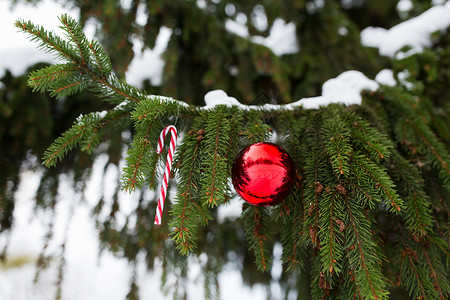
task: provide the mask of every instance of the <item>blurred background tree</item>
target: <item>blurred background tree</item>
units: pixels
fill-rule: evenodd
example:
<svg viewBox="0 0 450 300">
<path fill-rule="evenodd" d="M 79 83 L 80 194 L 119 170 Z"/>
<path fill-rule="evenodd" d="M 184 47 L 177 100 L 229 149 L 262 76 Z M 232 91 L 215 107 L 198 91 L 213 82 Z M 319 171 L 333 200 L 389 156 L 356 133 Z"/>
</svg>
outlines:
<svg viewBox="0 0 450 300">
<path fill-rule="evenodd" d="M 418 15 L 431 7 L 430 1 L 411 1 L 413 8 L 406 13 L 399 13 L 396 1 L 383 0 L 375 1 L 354 0 L 330 1 L 228 1 L 224 0 L 182 1 L 123 1 L 65 0 L 66 4 L 80 9 L 80 24 L 95 23 L 96 36 L 109 54 L 116 74 L 123 79 L 135 53 L 132 46 L 142 46 L 141 51 L 153 48 L 162 28 L 169 28 L 171 33 L 167 48 L 163 53 L 164 67 L 161 82 L 143 81 L 143 89 L 150 94 L 158 94 L 184 100 L 193 105 L 204 105 L 203 96 L 212 89 L 222 89 L 246 104 L 284 104 L 306 97 L 320 95 L 323 82 L 348 70 L 359 70 L 371 79 L 382 69 L 393 69 L 395 76 L 406 69 L 420 89 L 421 96 L 431 99 L 433 105 L 431 109 L 444 117 L 432 124 L 440 139 L 448 148 L 450 144 L 448 129 L 449 98 L 450 40 L 449 31 L 436 35 L 433 45 L 423 53 L 400 60 L 395 60 L 379 55 L 376 49 L 365 47 L 361 44 L 360 31 L 368 26 L 391 27 L 408 18 Z M 0 80 L 0 144 L 0 233 L 9 230 L 13 223 L 14 193 L 19 183 L 19 174 L 22 168 L 34 166 L 50 143 L 70 126 L 79 114 L 111 108 L 109 103 L 96 101 L 91 94 L 82 93 L 55 101 L 46 94 L 33 93 L 26 83 L 29 71 L 43 67 L 39 65 L 30 68 L 23 76 L 15 77 L 7 71 Z M 125 226 L 118 228 L 113 217 L 120 208 L 117 200 L 120 183 L 110 208 L 110 218 L 98 224 L 99 235 L 106 248 L 133 261 L 141 250 L 146 253 L 148 267 L 152 268 L 155 257 L 164 257 L 164 276 L 177 269 L 181 277 L 186 275 L 184 257 L 180 257 L 174 246 L 163 247 L 167 232 L 150 230 L 148 211 L 154 211 L 155 203 L 139 204 L 135 212 L 138 219 L 135 230 L 131 232 Z M 257 271 L 253 252 L 247 249 L 243 229 L 239 220 L 226 220 L 218 227 L 214 219 L 199 237 L 197 254 L 208 253 L 209 259 L 204 267 L 206 296 L 215 296 L 219 273 L 224 263 L 231 260 L 237 263 L 247 284 L 268 284 L 272 279 L 271 274 Z M 122 145 L 130 145 L 129 134 L 112 134 L 107 138 L 109 142 L 89 156 L 80 152 L 73 152 L 59 164 L 58 168 L 45 170 L 36 196 L 36 207 L 54 208 L 59 175 L 71 171 L 74 175 L 74 184 L 82 191 L 96 155 L 108 154 L 109 162 L 118 165 L 122 158 Z M 298 50 L 281 54 L 251 40 L 250 36 L 268 37 L 277 19 L 294 24 Z M 310 279 L 304 276 L 299 278 L 284 272 L 279 280 L 287 296 L 290 289 L 297 289 L 299 299 L 308 299 Z M 233 33 L 226 27 L 229 22 L 248 28 L 247 36 Z M 93 213 L 96 218 L 106 204 L 101 198 Z M 407 293 L 399 288 L 392 291 L 395 296 L 407 298 Z M 122 125 L 123 132 L 133 132 L 133 127 L 131 121 Z M 448 218 L 448 199 L 443 199 L 444 218 Z M 137 286 L 133 283 L 130 288 L 130 300 L 137 292 Z M 369 102 L 373 95 L 364 95 Z M 305 269 L 312 267 L 305 261 Z"/>
</svg>

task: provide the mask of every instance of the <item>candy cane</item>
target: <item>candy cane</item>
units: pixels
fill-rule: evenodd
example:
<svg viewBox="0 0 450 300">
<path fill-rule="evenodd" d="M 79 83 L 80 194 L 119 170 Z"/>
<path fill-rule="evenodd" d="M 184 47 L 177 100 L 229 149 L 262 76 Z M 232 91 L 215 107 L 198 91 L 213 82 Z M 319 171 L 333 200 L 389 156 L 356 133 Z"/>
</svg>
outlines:
<svg viewBox="0 0 450 300">
<path fill-rule="evenodd" d="M 157 206 L 154 225 L 160 225 L 161 223 L 162 214 L 167 193 L 167 188 L 173 157 L 175 150 L 177 138 L 177 130 L 172 124 L 163 129 L 160 135 L 156 151 L 159 155 L 162 151 L 165 138 L 166 135 L 170 130 L 171 134 L 170 147 L 167 155 L 167 159 L 159 196 L 158 204 Z"/>
</svg>

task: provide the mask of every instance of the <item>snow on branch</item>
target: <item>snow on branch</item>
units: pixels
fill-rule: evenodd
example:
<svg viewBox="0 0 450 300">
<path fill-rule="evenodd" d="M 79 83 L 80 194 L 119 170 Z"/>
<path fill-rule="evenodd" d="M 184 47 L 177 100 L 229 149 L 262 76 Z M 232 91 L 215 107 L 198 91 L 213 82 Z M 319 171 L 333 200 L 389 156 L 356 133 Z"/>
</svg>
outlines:
<svg viewBox="0 0 450 300">
<path fill-rule="evenodd" d="M 361 33 L 361 40 L 364 46 L 379 48 L 380 54 L 393 58 L 402 47 L 409 46 L 412 48 L 410 53 L 421 52 L 422 48 L 431 46 L 432 41 L 431 37 L 432 33 L 445 30 L 450 27 L 450 1 L 443 5 L 437 5 L 429 9 L 420 15 L 399 24 L 387 30 L 379 27 L 366 27 Z"/>
<path fill-rule="evenodd" d="M 262 109 L 274 110 L 283 109 L 290 110 L 296 107 L 302 106 L 307 109 L 317 109 L 322 106 L 325 106 L 331 103 L 341 103 L 347 105 L 351 105 L 353 104 L 360 105 L 362 100 L 361 93 L 364 90 L 374 91 L 379 88 L 379 84 L 375 81 L 368 78 L 362 73 L 358 71 L 353 70 L 344 72 L 335 78 L 330 79 L 325 82 L 322 87 L 322 96 L 303 98 L 290 104 L 276 105 L 271 104 L 259 105 L 245 105 L 240 103 L 236 98 L 228 96 L 223 90 L 215 90 L 208 92 L 205 96 L 205 104 L 204 109 L 209 109 L 218 105 L 237 106 L 243 110 Z"/>
</svg>

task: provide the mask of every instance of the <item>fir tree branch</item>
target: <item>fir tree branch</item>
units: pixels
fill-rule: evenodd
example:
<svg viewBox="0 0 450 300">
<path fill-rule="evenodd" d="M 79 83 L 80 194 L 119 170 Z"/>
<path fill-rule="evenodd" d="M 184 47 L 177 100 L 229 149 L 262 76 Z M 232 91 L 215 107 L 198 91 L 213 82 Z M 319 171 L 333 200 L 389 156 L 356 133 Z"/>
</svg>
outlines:
<svg viewBox="0 0 450 300">
<path fill-rule="evenodd" d="M 400 155 L 396 149 L 392 149 L 392 153 L 390 165 L 390 175 L 397 187 L 397 190 L 400 196 L 404 200 L 405 206 L 405 210 L 402 218 L 411 232 L 414 238 L 419 238 L 429 234 L 433 223 L 433 219 L 430 208 L 430 202 L 429 197 L 424 190 L 424 182 L 418 170 L 406 159 Z"/>
<path fill-rule="evenodd" d="M 405 199 L 406 209 L 405 220 L 414 236 L 426 236 L 430 229 L 431 221 L 432 221 L 427 204 L 428 204 L 425 199 L 419 199 L 419 195 L 414 194 L 409 197 Z"/>
<path fill-rule="evenodd" d="M 109 77 L 105 78 L 101 76 L 93 75 L 93 81 L 98 83 L 101 85 L 97 88 L 92 91 L 98 92 L 101 96 L 105 98 L 109 98 L 115 94 L 121 99 L 125 99 L 130 100 L 138 104 L 141 100 L 140 99 L 145 97 L 145 93 L 139 91 L 135 88 L 125 83 L 120 81 L 114 76 L 110 75 Z"/>
<path fill-rule="evenodd" d="M 229 146 L 231 128 L 229 118 L 231 117 L 229 109 L 224 106 L 220 106 L 213 110 L 206 112 L 208 119 L 205 128 L 204 151 L 208 152 L 204 165 L 204 170 L 202 178 L 203 184 L 202 183 L 203 189 L 201 197 L 204 205 L 213 206 L 217 206 L 224 202 L 228 186 L 228 174 L 229 172 L 226 157 Z"/>
<path fill-rule="evenodd" d="M 31 35 L 33 41 L 40 41 L 40 47 L 45 49 L 48 52 L 54 52 L 58 53 L 58 57 L 69 61 L 69 63 L 76 67 L 79 73 L 87 77 L 80 80 L 74 80 L 78 75 L 68 79 L 66 83 L 53 82 L 51 89 L 54 95 L 61 93 L 60 97 L 72 94 L 78 92 L 82 89 L 80 85 L 84 88 L 89 88 L 91 91 L 99 93 L 101 97 L 105 98 L 109 101 L 114 102 L 116 98 L 120 98 L 119 103 L 125 99 L 138 103 L 146 96 L 144 93 L 120 80 L 115 76 L 111 74 L 111 67 L 109 58 L 101 46 L 95 41 L 89 43 L 80 26 L 76 21 L 67 15 L 63 15 L 59 18 L 63 25 L 61 27 L 67 34 L 68 43 L 59 37 L 41 27 L 37 27 L 30 22 L 16 21 L 15 26 Z M 91 63 L 90 57 L 91 53 L 94 58 L 94 63 Z M 29 83 L 34 86 L 40 85 L 37 83 Z M 73 89 L 76 86 L 80 87 Z M 74 47 L 70 44 L 73 43 Z"/>
<path fill-rule="evenodd" d="M 201 224 L 206 225 L 211 218 L 210 214 L 205 212 L 207 211 L 196 202 L 197 194 L 199 190 L 199 185 L 197 182 L 196 173 L 198 169 L 197 168 L 199 157 L 200 147 L 200 143 L 202 139 L 197 139 L 199 137 L 197 135 L 195 147 L 193 151 L 192 159 L 190 159 L 191 163 L 187 166 L 189 166 L 189 173 L 188 171 L 189 176 L 186 181 L 185 185 L 185 189 L 181 195 L 186 201 L 192 201 L 194 206 L 198 209 L 198 212 L 200 216 Z M 183 212 L 185 212 L 186 203 L 183 207 Z"/>
<path fill-rule="evenodd" d="M 297 271 L 304 263 L 304 256 L 306 252 L 302 247 L 302 240 L 305 235 L 307 235 L 305 225 L 305 211 L 303 203 L 303 191 L 301 191 L 296 193 L 294 192 L 286 199 L 282 205 L 278 206 L 280 212 L 276 215 L 281 217 L 283 224 L 281 230 L 281 241 L 283 248 L 282 258 L 283 262 L 287 264 L 287 270 Z"/>
<path fill-rule="evenodd" d="M 321 114 L 317 113 L 313 113 L 309 121 L 310 125 L 305 131 L 303 137 L 303 141 L 301 149 L 301 153 L 307 153 L 309 154 L 304 156 L 304 170 L 303 177 L 305 178 L 304 182 L 304 209 L 308 211 L 305 222 L 305 228 L 308 227 L 307 234 L 303 238 L 304 246 L 312 245 L 315 248 L 319 247 L 320 241 L 318 233 L 319 227 L 319 201 L 321 194 L 325 189 L 323 185 L 326 176 L 323 174 L 332 174 L 332 169 L 330 173 L 330 166 L 324 150 L 324 144 L 322 136 L 321 125 Z M 336 176 L 333 175 L 333 181 Z"/>
<path fill-rule="evenodd" d="M 445 153 L 444 146 L 438 142 L 436 138 L 431 134 L 433 133 L 425 134 L 430 130 L 424 130 L 418 126 L 415 122 L 410 122 L 407 118 L 406 122 L 411 124 L 411 126 L 420 138 L 425 144 L 427 146 L 427 150 L 431 152 L 434 157 L 438 160 L 441 166 L 441 168 L 445 170 L 447 176 L 446 178 L 447 182 L 449 180 L 450 170 L 446 159 L 443 158 L 438 152 L 439 149 L 442 153 Z"/>
<path fill-rule="evenodd" d="M 402 251 L 402 261 L 404 262 L 401 274 L 404 276 L 403 283 L 408 287 L 409 293 L 414 299 L 420 298 L 424 299 L 428 299 L 428 294 L 424 291 L 429 289 L 429 285 L 427 285 L 427 277 L 424 273 L 416 264 L 418 259 L 417 254 L 414 250 L 408 247 Z"/>
<path fill-rule="evenodd" d="M 328 118 L 328 116 L 324 116 L 324 121 L 322 125 L 322 131 L 325 150 L 331 163 L 333 169 L 338 176 L 341 175 L 348 174 L 349 161 L 349 157 L 352 151 L 351 147 L 349 143 L 350 139 L 350 131 L 345 122 L 337 115 L 335 115 L 334 118 Z"/>
<path fill-rule="evenodd" d="M 355 283 L 362 290 L 362 294 L 371 299 L 387 299 L 386 283 L 379 266 L 380 259 L 373 250 L 377 247 L 370 233 L 368 222 L 362 214 L 360 208 L 358 209 L 347 195 L 343 195 L 344 200 L 347 213 L 348 230 L 353 234 L 346 233 L 346 247 L 349 249 L 348 256 L 350 267 L 354 271 Z"/>
<path fill-rule="evenodd" d="M 244 209 L 243 207 L 242 220 L 246 237 L 249 244 L 249 248 L 253 250 L 255 257 L 255 262 L 259 270 L 263 271 L 267 271 L 269 268 L 270 260 L 270 251 L 267 244 L 268 240 L 266 220 L 267 220 L 268 216 L 265 208 L 247 205 L 245 205 Z"/>
<path fill-rule="evenodd" d="M 78 71 L 78 67 L 77 67 L 72 64 L 60 64 L 40 69 L 31 73 L 29 79 L 29 85 L 33 88 L 33 92 L 36 91 L 44 92 L 44 91 L 55 88 L 61 82 L 66 81 L 69 77 L 74 75 Z"/>
<path fill-rule="evenodd" d="M 80 63 L 85 67 L 87 67 L 89 60 L 89 49 L 85 46 L 89 44 L 84 34 L 80 25 L 73 19 L 66 14 L 63 14 L 59 19 L 64 26 L 60 27 L 68 33 L 68 38 L 75 44 L 81 58 Z"/>
<path fill-rule="evenodd" d="M 80 58 L 74 55 L 75 49 L 69 44 L 58 36 L 56 36 L 51 32 L 46 31 L 42 26 L 37 27 L 30 22 L 26 22 L 21 20 L 15 21 L 15 26 L 26 33 L 30 34 L 32 41 L 40 41 L 39 48 L 43 48 L 46 52 L 50 52 L 57 51 L 58 57 L 71 62 L 77 62 Z"/>
<path fill-rule="evenodd" d="M 329 276 L 331 276 L 336 273 L 338 276 L 341 271 L 340 261 L 342 258 L 342 232 L 337 225 L 335 221 L 337 219 L 341 220 L 340 211 L 343 208 L 339 204 L 339 191 L 336 189 L 327 193 L 323 193 L 321 199 L 319 200 L 320 228 L 319 234 L 320 238 L 320 253 L 323 266 L 323 270 L 327 272 Z"/>
<path fill-rule="evenodd" d="M 56 165 L 57 160 L 63 156 L 77 144 L 79 139 L 83 133 L 83 129 L 82 131 L 72 135 L 68 132 L 60 137 L 61 138 L 56 139 L 53 145 L 55 145 L 54 148 L 50 147 L 44 155 L 43 160 L 43 164 L 48 167 Z"/>
<path fill-rule="evenodd" d="M 91 147 L 99 141 L 99 131 L 104 129 L 120 119 L 127 117 L 130 113 L 126 110 L 122 111 L 117 109 L 112 109 L 103 116 L 101 113 L 95 112 L 85 115 L 79 116 L 70 129 L 69 129 L 53 142 L 51 146 L 45 151 L 43 158 L 43 164 L 48 167 L 56 165 L 57 161 L 62 159 L 69 151 L 80 145 L 84 146 L 80 149 L 89 153 L 92 151 Z"/>
<path fill-rule="evenodd" d="M 439 299 L 441 300 L 445 300 L 444 294 L 439 283 L 439 281 L 435 270 L 427 252 L 427 251 L 423 245 L 422 246 L 422 252 L 425 257 L 427 265 L 428 265 L 430 272 L 431 277 L 433 280 L 433 284 L 434 288 L 439 294 Z"/>
<path fill-rule="evenodd" d="M 131 146 L 127 152 L 126 165 L 123 170 L 122 177 L 122 188 L 127 191 L 132 191 L 143 186 L 147 178 L 150 178 L 150 183 L 151 187 L 157 171 L 157 163 L 160 156 L 155 152 L 158 135 L 157 131 L 161 129 L 161 124 L 159 124 L 159 118 L 165 114 L 170 107 L 161 105 L 159 102 L 152 99 L 147 99 L 136 105 L 131 115 L 131 119 L 135 121 L 135 127 L 136 133 Z"/>
<path fill-rule="evenodd" d="M 369 161 L 365 160 L 363 156 L 355 154 L 356 155 L 351 156 L 351 160 L 364 171 L 364 172 L 368 174 L 373 181 L 381 191 L 383 195 L 389 199 L 391 207 L 392 207 L 394 212 L 400 212 L 403 201 L 399 199 L 396 193 L 392 188 L 394 185 L 386 174 L 376 166 Z"/>
<path fill-rule="evenodd" d="M 82 85 L 83 83 L 83 81 L 79 81 L 71 83 L 70 83 L 66 85 L 62 86 L 57 89 L 53 91 L 54 95 L 58 94 L 64 91 L 66 92 L 65 95 L 66 95 L 75 94 L 70 91 L 66 91 L 69 89 L 73 90 L 75 89 L 71 89 L 71 88 Z"/>
<path fill-rule="evenodd" d="M 125 108 L 117 107 L 113 109 L 108 111 L 104 116 L 100 118 L 98 123 L 93 128 L 90 133 L 87 134 L 85 139 L 81 141 L 81 150 L 91 154 L 94 150 L 101 140 L 101 138 L 107 129 L 115 130 L 119 130 L 121 131 L 128 128 L 131 122 L 129 118 L 130 112 Z M 91 135 L 89 138 L 89 134 Z"/>
<path fill-rule="evenodd" d="M 95 40 L 93 40 L 89 43 L 89 47 L 94 57 L 96 63 L 99 69 L 100 74 L 102 74 L 105 78 L 105 76 L 109 76 L 111 74 L 112 68 L 111 63 L 109 57 L 100 43 Z"/>
<path fill-rule="evenodd" d="M 361 182 L 364 182 L 363 179 L 356 174 L 353 175 L 357 178 L 356 182 L 350 179 L 347 179 L 346 182 L 347 186 L 354 187 L 350 189 L 353 193 L 361 192 L 364 196 L 363 198 L 367 199 L 367 203 L 369 207 L 373 207 L 375 206 L 374 202 L 374 195 L 376 198 L 376 191 L 372 189 L 368 189 L 371 187 L 361 185 Z M 366 202 L 362 202 L 362 203 L 365 207 Z"/>
<path fill-rule="evenodd" d="M 355 118 L 353 122 L 351 133 L 352 140 L 356 142 L 355 148 L 360 149 L 362 145 L 376 162 L 380 159 L 387 158 L 390 154 L 389 150 L 391 147 L 387 141 L 388 141 L 387 137 L 374 128 L 368 125 L 367 123 L 360 119 Z"/>
<path fill-rule="evenodd" d="M 152 126 L 148 126 L 148 128 L 145 134 L 139 141 L 136 147 L 138 150 L 138 155 L 135 160 L 130 157 L 127 161 L 133 169 L 132 173 L 132 177 L 127 179 L 127 183 L 122 187 L 126 191 L 134 191 L 138 184 L 138 178 L 140 182 L 144 172 L 142 169 L 142 163 L 145 153 L 151 151 L 146 147 L 150 144 L 149 135 L 151 127 Z M 156 164 L 157 160 L 155 160 L 154 169 L 150 176 L 151 178 L 155 178 L 154 174 L 156 170 Z"/>
<path fill-rule="evenodd" d="M 177 244 L 177 248 L 183 254 L 187 254 L 196 247 L 197 234 L 200 225 L 205 226 L 212 218 L 210 213 L 206 207 L 202 206 L 197 202 L 200 197 L 199 193 L 202 189 L 200 176 L 202 161 L 200 156 L 202 151 L 202 143 L 204 131 L 204 118 L 198 118 L 194 126 L 195 129 L 183 139 L 183 143 L 178 147 L 177 156 L 175 160 L 175 165 L 180 165 L 179 171 L 180 173 L 180 180 L 177 193 L 177 201 L 172 207 L 170 214 L 172 218 L 169 223 L 169 226 L 174 229 L 171 233 L 172 238 Z"/>
</svg>

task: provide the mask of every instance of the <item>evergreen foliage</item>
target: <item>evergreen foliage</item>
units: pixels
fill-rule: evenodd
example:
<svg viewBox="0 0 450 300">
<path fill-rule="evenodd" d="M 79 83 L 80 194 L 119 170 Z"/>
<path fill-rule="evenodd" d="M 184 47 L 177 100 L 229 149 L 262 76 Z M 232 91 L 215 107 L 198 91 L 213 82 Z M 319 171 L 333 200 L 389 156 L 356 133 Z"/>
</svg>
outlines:
<svg viewBox="0 0 450 300">
<path fill-rule="evenodd" d="M 26 33 L 44 50 L 55 54 L 63 63 L 31 72 L 28 83 L 34 91 L 47 92 L 58 98 L 65 98 L 87 90 L 108 104 L 107 111 L 80 115 L 69 129 L 53 142 L 43 155 L 43 165 L 50 167 L 65 159 L 75 148 L 92 155 L 103 141 L 133 126 L 133 137 L 127 152 L 121 178 L 121 189 L 132 192 L 148 187 L 156 188 L 164 155 L 155 153 L 157 137 L 164 125 L 176 123 L 181 133 L 172 173 L 176 187 L 176 197 L 169 196 L 161 229 L 151 225 L 155 203 L 140 198 L 135 213 L 138 218 L 134 227 L 116 228 L 115 215 L 119 210 L 116 196 L 107 220 L 99 220 L 104 203 L 100 201 L 94 212 L 101 227 L 101 239 L 110 249 L 134 262 L 139 251 L 146 252 L 148 267 L 152 267 L 155 256 L 163 258 L 164 280 L 169 272 L 176 274 L 178 281 L 187 276 L 187 258 L 179 253 L 199 257 L 205 253 L 208 261 L 203 264 L 206 296 L 213 298 L 222 266 L 228 259 L 226 250 L 243 253 L 242 264 L 247 274 L 255 267 L 261 271 L 270 271 L 275 243 L 281 243 L 283 268 L 298 286 L 285 288 L 307 289 L 313 299 L 388 299 L 400 290 L 405 290 L 411 299 L 446 299 L 450 294 L 449 270 L 450 266 L 448 208 L 450 196 L 450 124 L 447 118 L 450 105 L 435 94 L 450 83 L 450 74 L 443 72 L 441 67 L 450 65 L 449 33 L 444 33 L 436 54 L 426 50 L 397 62 L 394 71 L 409 70 L 414 89 L 405 84 L 393 87 L 383 86 L 376 92 L 364 92 L 361 106 L 328 105 L 319 109 L 268 109 L 261 105 L 249 110 L 221 105 L 208 109 L 196 105 L 196 91 L 182 89 L 189 104 L 169 98 L 154 96 L 128 84 L 112 72 L 114 64 L 98 41 L 88 41 L 78 23 L 66 14 L 60 17 L 63 38 L 29 22 L 17 21 L 15 26 Z M 234 157 L 245 145 L 278 137 L 277 142 L 287 149 L 295 163 L 297 174 L 295 189 L 286 200 L 275 207 L 261 208 L 244 204 L 240 221 L 217 223 L 217 208 L 226 204 L 234 194 L 230 187 L 229 176 Z M 266 49 L 248 45 L 238 37 L 227 36 L 219 22 L 211 22 L 206 29 L 224 33 L 226 39 L 240 39 L 241 46 L 234 54 L 235 64 L 241 68 L 251 56 L 261 63 L 254 68 L 268 73 L 276 86 L 280 102 L 288 102 L 300 95 L 313 94 L 315 84 L 344 68 L 347 62 L 339 59 L 342 52 L 336 50 L 331 58 L 324 52 L 313 62 L 287 67 L 281 60 L 290 61 L 293 57 L 276 57 Z M 176 4 L 156 3 L 148 7 L 159 25 L 167 22 L 162 12 L 168 6 L 175 11 L 190 10 L 200 18 L 189 33 L 212 44 L 221 34 L 202 35 L 203 26 L 213 18 L 185 0 Z M 313 16 L 322 18 L 323 30 L 334 30 L 342 18 L 330 9 L 318 16 L 312 15 L 302 20 L 301 45 L 313 48 L 320 44 L 317 36 L 305 34 Z M 166 64 L 204 73 L 200 77 L 190 74 L 191 80 L 208 81 L 217 78 L 222 69 L 192 68 L 169 47 Z M 236 86 L 219 80 L 216 85 L 237 92 L 247 104 L 255 96 L 248 86 L 260 86 L 240 68 Z M 280 3 L 271 11 L 266 11 L 270 24 L 278 14 L 289 20 L 308 9 L 304 4 Z M 335 63 L 315 78 L 309 77 L 294 87 L 287 78 L 318 68 L 321 57 Z M 211 52 L 200 59 L 199 66 L 223 60 L 224 51 L 211 46 Z M 134 277 L 128 298 L 136 297 L 138 289 Z M 361 60 L 369 50 L 365 49 L 348 59 Z M 178 80 L 173 69 L 168 71 L 166 82 Z M 331 38 L 323 49 L 340 47 Z M 244 2 L 240 8 L 244 11 L 254 8 Z M 177 283 L 175 296 L 183 297 Z M 337 6 L 333 0 L 325 5 Z M 58 281 L 64 280 L 61 270 Z M 173 43 L 183 43 L 178 37 Z M 264 283 L 266 277 L 257 280 Z"/>
</svg>

